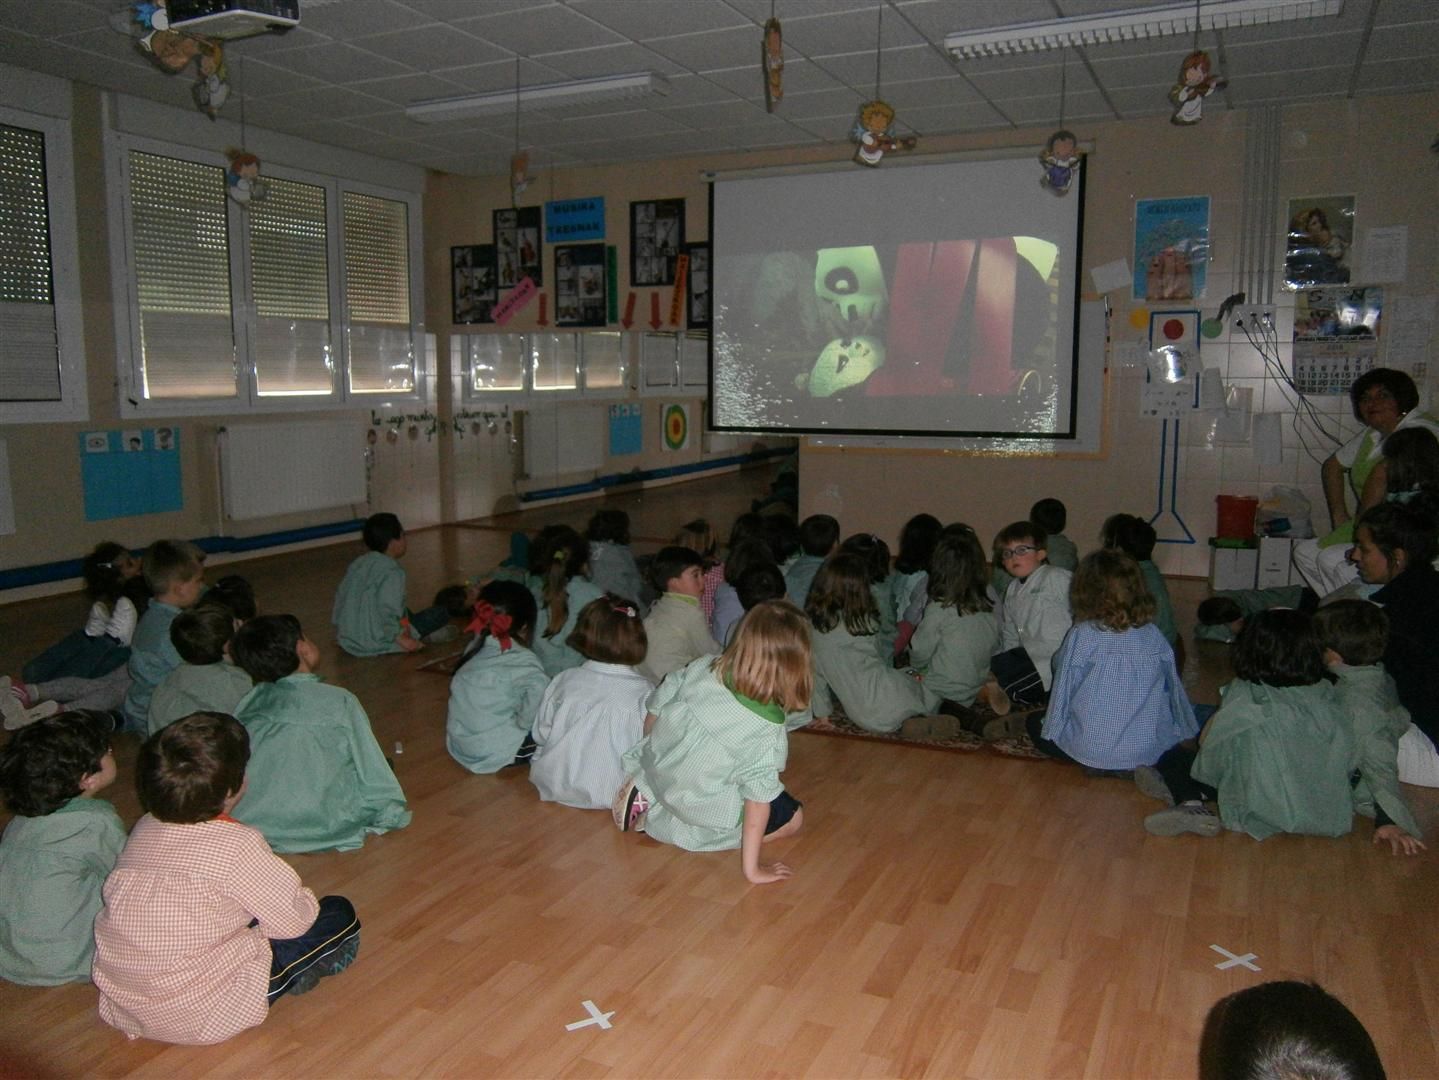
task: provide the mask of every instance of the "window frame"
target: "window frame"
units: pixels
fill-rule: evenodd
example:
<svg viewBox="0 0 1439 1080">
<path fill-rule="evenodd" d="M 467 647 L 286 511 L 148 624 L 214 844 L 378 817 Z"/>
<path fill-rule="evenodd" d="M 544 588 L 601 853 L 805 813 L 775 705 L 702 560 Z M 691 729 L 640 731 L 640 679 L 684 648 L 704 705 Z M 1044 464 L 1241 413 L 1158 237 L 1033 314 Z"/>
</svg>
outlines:
<svg viewBox="0 0 1439 1080">
<path fill-rule="evenodd" d="M 265 164 L 264 176 L 321 187 L 325 192 L 331 351 L 336 363 L 332 388 L 327 394 L 260 394 L 253 344 L 258 318 L 253 293 L 247 211 L 226 196 L 233 336 L 237 370 L 237 394 L 233 397 L 144 399 L 137 283 L 130 269 L 134 242 L 129 159 L 132 150 L 224 169 L 222 155 L 122 131 L 111 131 L 107 137 L 107 180 L 120 411 L 122 419 L 181 416 L 286 413 L 386 408 L 397 405 L 427 405 L 434 376 L 424 329 L 422 198 L 421 194 L 277 164 Z M 347 315 L 342 201 L 346 191 L 406 205 L 411 342 L 414 359 L 414 385 L 411 391 L 351 391 L 349 323 Z"/>
<path fill-rule="evenodd" d="M 33 401 L 0 401 L 0 424 L 26 424 L 89 420 L 79 262 L 78 222 L 75 202 L 73 145 L 71 119 L 0 105 L 0 124 L 36 131 L 43 135 L 46 172 L 46 192 L 52 286 L 52 303 L 56 334 L 60 396 L 59 400 Z"/>
<path fill-rule="evenodd" d="M 450 335 L 451 372 L 457 378 L 460 391 L 459 400 L 466 405 L 493 406 L 511 404 L 518 408 L 546 403 L 603 399 L 624 399 L 634 393 L 636 334 L 607 327 L 584 330 L 573 330 L 537 327 L 527 331 L 470 333 L 457 331 Z M 488 338 L 508 338 L 517 345 L 522 363 L 523 385 L 507 388 L 475 389 L 473 371 L 474 354 L 471 342 Z M 573 387 L 540 387 L 536 381 L 535 340 L 541 336 L 574 338 L 577 379 Z M 618 334 L 620 341 L 621 385 L 598 387 L 588 386 L 587 345 L 599 334 Z"/>
</svg>

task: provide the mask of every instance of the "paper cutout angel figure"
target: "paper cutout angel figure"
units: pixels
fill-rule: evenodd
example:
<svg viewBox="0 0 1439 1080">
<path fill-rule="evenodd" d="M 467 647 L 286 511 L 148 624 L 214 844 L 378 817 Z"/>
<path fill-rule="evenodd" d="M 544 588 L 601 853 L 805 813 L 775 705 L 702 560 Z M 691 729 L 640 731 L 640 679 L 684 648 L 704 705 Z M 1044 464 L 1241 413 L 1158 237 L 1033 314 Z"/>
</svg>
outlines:
<svg viewBox="0 0 1439 1080">
<path fill-rule="evenodd" d="M 858 118 L 851 132 L 851 140 L 857 143 L 854 159 L 857 163 L 870 167 L 878 167 L 886 151 L 913 149 L 918 141 L 915 137 L 896 138 L 893 133 L 895 114 L 894 108 L 882 100 L 877 99 L 861 104 Z"/>
<path fill-rule="evenodd" d="M 243 150 L 234 149 L 227 152 L 228 166 L 226 172 L 227 195 L 242 206 L 248 206 L 251 202 L 263 200 L 267 194 L 268 188 L 264 180 L 259 177 L 260 161 L 256 155 Z"/>
<path fill-rule="evenodd" d="M 1171 118 L 1171 123 L 1182 126 L 1193 125 L 1201 121 L 1203 98 L 1226 86 L 1227 80 L 1212 73 L 1212 63 L 1207 53 L 1199 49 L 1184 58 L 1180 71 L 1180 81 L 1172 88 L 1169 97 L 1177 107 Z"/>
<path fill-rule="evenodd" d="M 1048 188 L 1055 196 L 1063 196 L 1069 192 L 1082 155 L 1078 152 L 1076 136 L 1065 128 L 1054 132 L 1047 141 L 1043 152 L 1038 157 L 1044 167 L 1044 174 L 1040 182 L 1042 186 Z"/>
<path fill-rule="evenodd" d="M 518 198 L 528 187 L 532 179 L 528 174 L 529 157 L 528 152 L 520 151 L 513 155 L 510 162 L 512 197 L 512 202 Z"/>
<path fill-rule="evenodd" d="M 765 79 L 766 109 L 772 113 L 783 98 L 783 89 L 782 76 L 784 64 L 781 27 L 778 19 L 772 18 L 765 23 L 762 50 L 762 67 Z"/>
<path fill-rule="evenodd" d="M 228 99 L 230 91 L 222 45 L 217 40 L 171 29 L 167 8 L 163 3 L 141 2 L 133 7 L 135 20 L 145 32 L 138 40 L 138 45 L 162 70 L 176 74 L 194 63 L 198 79 L 192 91 L 198 107 L 213 119 Z"/>
</svg>

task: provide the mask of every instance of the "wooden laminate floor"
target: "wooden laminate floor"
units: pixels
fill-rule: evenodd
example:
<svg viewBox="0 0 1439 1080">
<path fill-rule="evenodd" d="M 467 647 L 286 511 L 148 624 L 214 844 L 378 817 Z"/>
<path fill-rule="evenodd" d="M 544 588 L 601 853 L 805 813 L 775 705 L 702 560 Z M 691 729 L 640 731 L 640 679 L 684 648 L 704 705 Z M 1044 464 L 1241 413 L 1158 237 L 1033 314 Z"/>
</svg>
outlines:
<svg viewBox="0 0 1439 1080">
<path fill-rule="evenodd" d="M 1348 1002 L 1373 1034 L 1392 1078 L 1439 1076 L 1439 928 L 1433 918 L 1439 852 L 1404 861 L 1378 852 L 1363 821 L 1346 839 L 1150 838 L 1140 823 L 1157 805 L 1124 782 L 1091 778 L 1062 765 L 795 734 L 784 781 L 806 804 L 806 830 L 776 847 L 796 875 L 782 885 L 748 887 L 735 853 L 693 854 L 616 832 L 607 815 L 539 803 L 523 771 L 472 777 L 449 759 L 442 746 L 447 680 L 419 669 L 435 652 L 359 661 L 340 655 L 328 625 L 330 598 L 357 543 L 257 559 L 212 571 L 246 573 L 266 611 L 294 611 L 324 650 L 323 675 L 359 694 L 410 798 L 415 822 L 354 852 L 288 857 L 311 888 L 350 896 L 364 921 L 359 961 L 306 997 L 278 1001 L 267 1023 L 218 1047 L 190 1048 L 128 1040 L 99 1022 L 90 985 L 40 989 L 0 983 L 0 1076 L 268 1076 L 739 1077 L 759 1076 L 1190 1077 L 1204 1013 L 1218 996 L 1269 978 L 1314 978 Z M 499 560 L 507 549 L 507 528 L 565 519 L 581 526 L 598 503 L 579 503 L 496 520 L 497 528 L 449 527 L 413 533 L 408 561 L 412 599 Z M 761 470 L 608 500 L 631 511 L 636 536 L 661 538 L 699 512 L 726 527 L 769 477 Z M 0 608 L 0 671 L 7 671 L 81 621 L 84 602 L 72 595 Z M 1186 679 L 1196 700 L 1212 700 L 1226 669 L 1223 648 L 1191 646 Z M 140 812 L 129 781 L 135 741 L 120 736 L 121 780 L 108 792 L 128 823 Z M 1176 582 L 1175 604 L 1190 621 L 1201 583 Z M 1432 840 L 1434 793 L 1407 789 Z M 612 1015 L 610 1028 L 565 1026 L 587 1018 L 585 1000 Z M 1254 961 L 1222 970 L 1215 944 Z"/>
</svg>

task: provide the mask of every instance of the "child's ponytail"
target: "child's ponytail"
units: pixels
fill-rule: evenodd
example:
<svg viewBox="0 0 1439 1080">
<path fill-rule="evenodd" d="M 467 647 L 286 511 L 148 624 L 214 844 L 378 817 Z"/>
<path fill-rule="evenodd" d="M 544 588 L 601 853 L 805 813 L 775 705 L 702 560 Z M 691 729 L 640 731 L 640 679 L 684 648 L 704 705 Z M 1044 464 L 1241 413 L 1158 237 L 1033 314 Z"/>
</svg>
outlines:
<svg viewBox="0 0 1439 1080">
<path fill-rule="evenodd" d="M 582 572 L 588 559 L 588 544 L 574 529 L 563 527 L 551 532 L 540 558 L 542 587 L 542 596 L 547 612 L 547 626 L 544 636 L 549 640 L 557 635 L 568 619 L 568 600 L 566 586 L 571 578 Z"/>
<path fill-rule="evenodd" d="M 466 657 L 456 669 L 457 671 L 476 656 L 489 638 L 493 637 L 499 642 L 502 652 L 510 650 L 514 641 L 527 645 L 536 617 L 536 604 L 533 596 L 527 588 L 516 582 L 499 580 L 490 582 L 481 589 L 474 609 L 474 616 L 465 630 L 476 635 Z"/>
</svg>

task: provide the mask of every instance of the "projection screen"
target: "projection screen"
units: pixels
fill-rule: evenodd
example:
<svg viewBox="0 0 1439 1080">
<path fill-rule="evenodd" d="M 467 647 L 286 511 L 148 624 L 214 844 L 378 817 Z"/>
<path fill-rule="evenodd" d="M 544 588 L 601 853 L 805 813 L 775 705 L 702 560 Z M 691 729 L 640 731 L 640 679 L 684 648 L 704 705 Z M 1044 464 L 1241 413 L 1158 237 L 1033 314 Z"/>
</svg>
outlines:
<svg viewBox="0 0 1439 1080">
<path fill-rule="evenodd" d="M 1075 437 L 1076 347 L 1084 181 L 1082 172 L 1067 196 L 1057 197 L 1040 184 L 1041 169 L 1033 157 L 846 168 L 842 171 L 716 179 L 711 188 L 712 279 L 711 426 L 717 430 L 831 434 L 951 436 L 1062 440 Z"/>
</svg>

